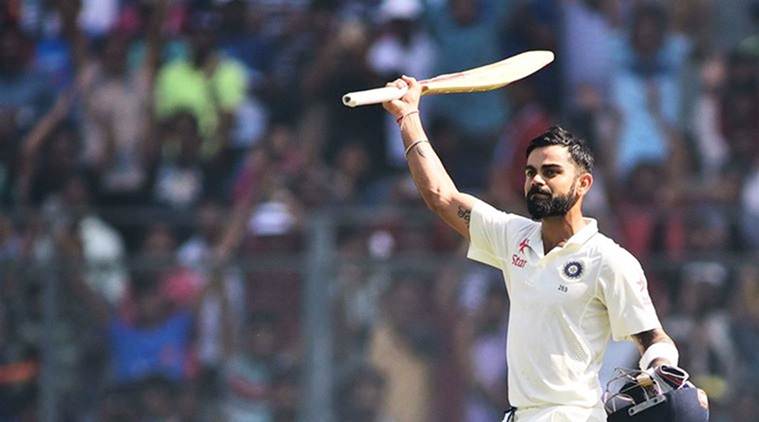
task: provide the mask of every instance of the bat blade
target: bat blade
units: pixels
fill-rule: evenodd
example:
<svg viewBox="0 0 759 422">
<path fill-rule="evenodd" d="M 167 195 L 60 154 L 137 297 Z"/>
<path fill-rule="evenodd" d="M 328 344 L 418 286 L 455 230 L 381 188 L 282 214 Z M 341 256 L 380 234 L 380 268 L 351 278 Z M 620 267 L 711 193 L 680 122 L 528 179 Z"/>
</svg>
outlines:
<svg viewBox="0 0 759 422">
<path fill-rule="evenodd" d="M 522 53 L 491 64 L 455 73 L 440 75 L 430 79 L 420 81 L 422 88 L 422 95 L 480 92 L 497 89 L 528 76 L 543 68 L 554 60 L 554 55 L 551 51 L 543 50 L 536 50 Z M 378 103 L 401 98 L 407 90 L 394 87 L 385 87 L 370 90 L 353 92 L 345 94 L 342 99 L 344 105 L 351 107 Z"/>
<path fill-rule="evenodd" d="M 491 64 L 456 73 L 441 75 L 421 82 L 424 95 L 437 94 L 479 92 L 497 89 L 528 76 L 543 68 L 554 60 L 554 54 L 549 51 L 528 51 Z"/>
</svg>

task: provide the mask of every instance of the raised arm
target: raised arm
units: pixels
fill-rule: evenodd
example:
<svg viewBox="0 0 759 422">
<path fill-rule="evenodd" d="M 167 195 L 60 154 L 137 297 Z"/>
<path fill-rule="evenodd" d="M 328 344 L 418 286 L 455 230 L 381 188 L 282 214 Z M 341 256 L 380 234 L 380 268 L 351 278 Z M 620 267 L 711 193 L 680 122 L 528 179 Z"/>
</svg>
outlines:
<svg viewBox="0 0 759 422">
<path fill-rule="evenodd" d="M 473 196 L 459 192 L 427 138 L 423 128 L 418 110 L 421 92 L 421 85 L 413 78 L 405 76 L 389 84 L 400 87 L 409 86 L 408 91 L 402 99 L 383 103 L 384 108 L 394 116 L 399 123 L 404 144 L 410 172 L 419 192 L 427 206 L 464 237 L 469 239 L 469 226 L 471 210 L 476 200 Z"/>
<path fill-rule="evenodd" d="M 220 338 L 223 356 L 230 357 L 235 350 L 234 345 L 238 342 L 234 319 L 230 301 L 230 294 L 226 280 L 225 273 L 229 267 L 230 261 L 235 255 L 246 232 L 245 225 L 250 214 L 257 203 L 256 201 L 260 196 L 260 192 L 249 190 L 234 205 L 222 235 L 213 246 L 211 261 L 207 264 L 211 266 L 209 273 L 210 278 L 208 282 L 194 304 L 195 315 L 199 314 L 200 310 L 205 298 L 209 296 L 214 296 L 219 300 L 221 322 L 219 326 L 220 330 Z"/>
<path fill-rule="evenodd" d="M 33 178 L 37 170 L 40 152 L 48 138 L 52 135 L 60 123 L 66 116 L 70 109 L 74 101 L 75 92 L 72 88 L 61 93 L 53 106 L 34 126 L 25 136 L 21 142 L 21 149 L 19 153 L 19 174 L 17 182 L 17 190 L 19 197 L 19 202 L 24 205 L 28 204 L 32 186 Z"/>
<path fill-rule="evenodd" d="M 61 17 L 63 32 L 70 44 L 71 48 L 73 63 L 77 72 L 81 72 L 85 68 L 87 59 L 87 41 L 84 35 L 78 25 L 78 20 L 82 7 L 82 0 L 65 0 L 56 3 Z"/>
</svg>

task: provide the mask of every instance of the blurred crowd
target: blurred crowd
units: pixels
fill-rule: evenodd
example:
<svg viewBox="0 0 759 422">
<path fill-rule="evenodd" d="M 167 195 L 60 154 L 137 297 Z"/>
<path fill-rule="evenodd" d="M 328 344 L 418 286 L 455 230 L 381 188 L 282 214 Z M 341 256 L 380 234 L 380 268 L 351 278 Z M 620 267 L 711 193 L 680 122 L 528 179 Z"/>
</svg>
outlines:
<svg viewBox="0 0 759 422">
<path fill-rule="evenodd" d="M 511 212 L 525 212 L 522 195 L 524 148 L 531 138 L 557 123 L 586 138 L 596 154 L 595 188 L 586 202 L 586 214 L 642 261 L 661 320 L 680 348 L 681 364 L 710 396 L 714 422 L 755 420 L 759 407 L 759 203 L 759 3 L 748 0 L 8 0 L 0 8 L 0 420 L 34 421 L 49 402 L 60 420 L 267 421 L 314 420 L 304 413 L 304 281 L 307 276 L 299 258 L 309 250 L 308 226 L 315 212 L 331 214 L 335 232 L 333 269 L 324 287 L 330 295 L 334 358 L 333 414 L 339 421 L 498 421 L 508 406 L 505 353 L 509 303 L 500 273 L 462 259 L 465 244 L 424 210 L 407 172 L 396 123 L 377 106 L 348 109 L 339 102 L 345 92 L 379 86 L 403 74 L 422 78 L 486 64 L 528 49 L 554 50 L 557 62 L 525 80 L 491 93 L 425 97 L 421 111 L 430 139 L 459 187 Z M 634 367 L 637 352 L 630 343 L 611 344 L 602 379 L 616 366 Z"/>
</svg>

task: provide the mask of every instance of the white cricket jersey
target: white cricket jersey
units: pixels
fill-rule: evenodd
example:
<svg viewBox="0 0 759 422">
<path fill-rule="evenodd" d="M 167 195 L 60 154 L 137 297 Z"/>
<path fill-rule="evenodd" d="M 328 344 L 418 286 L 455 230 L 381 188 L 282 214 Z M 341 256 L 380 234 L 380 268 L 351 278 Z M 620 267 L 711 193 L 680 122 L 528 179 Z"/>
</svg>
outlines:
<svg viewBox="0 0 759 422">
<path fill-rule="evenodd" d="M 514 407 L 523 408 L 563 405 L 591 408 L 600 406 L 601 389 L 598 374 L 610 334 L 616 340 L 624 339 L 633 334 L 661 327 L 648 293 L 646 280 L 641 266 L 631 254 L 607 237 L 598 232 L 596 220 L 586 219 L 587 225 L 568 240 L 564 245 L 544 254 L 541 233 L 541 223 L 519 216 L 502 212 L 479 200 L 471 211 L 469 258 L 499 268 L 503 272 L 510 301 L 507 347 L 509 400 Z"/>
</svg>

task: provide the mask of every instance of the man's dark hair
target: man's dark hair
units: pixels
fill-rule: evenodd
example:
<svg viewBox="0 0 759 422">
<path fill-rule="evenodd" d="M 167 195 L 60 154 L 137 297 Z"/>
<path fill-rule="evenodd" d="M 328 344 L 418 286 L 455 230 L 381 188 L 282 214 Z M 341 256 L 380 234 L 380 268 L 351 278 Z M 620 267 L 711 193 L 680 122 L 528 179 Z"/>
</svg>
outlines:
<svg viewBox="0 0 759 422">
<path fill-rule="evenodd" d="M 562 146 L 567 148 L 574 163 L 589 173 L 592 172 L 594 161 L 593 155 L 589 147 L 582 139 L 575 136 L 565 129 L 559 126 L 551 126 L 546 132 L 531 140 L 526 151 L 526 159 L 532 151 L 538 148 L 546 147 L 556 145 Z"/>
</svg>

